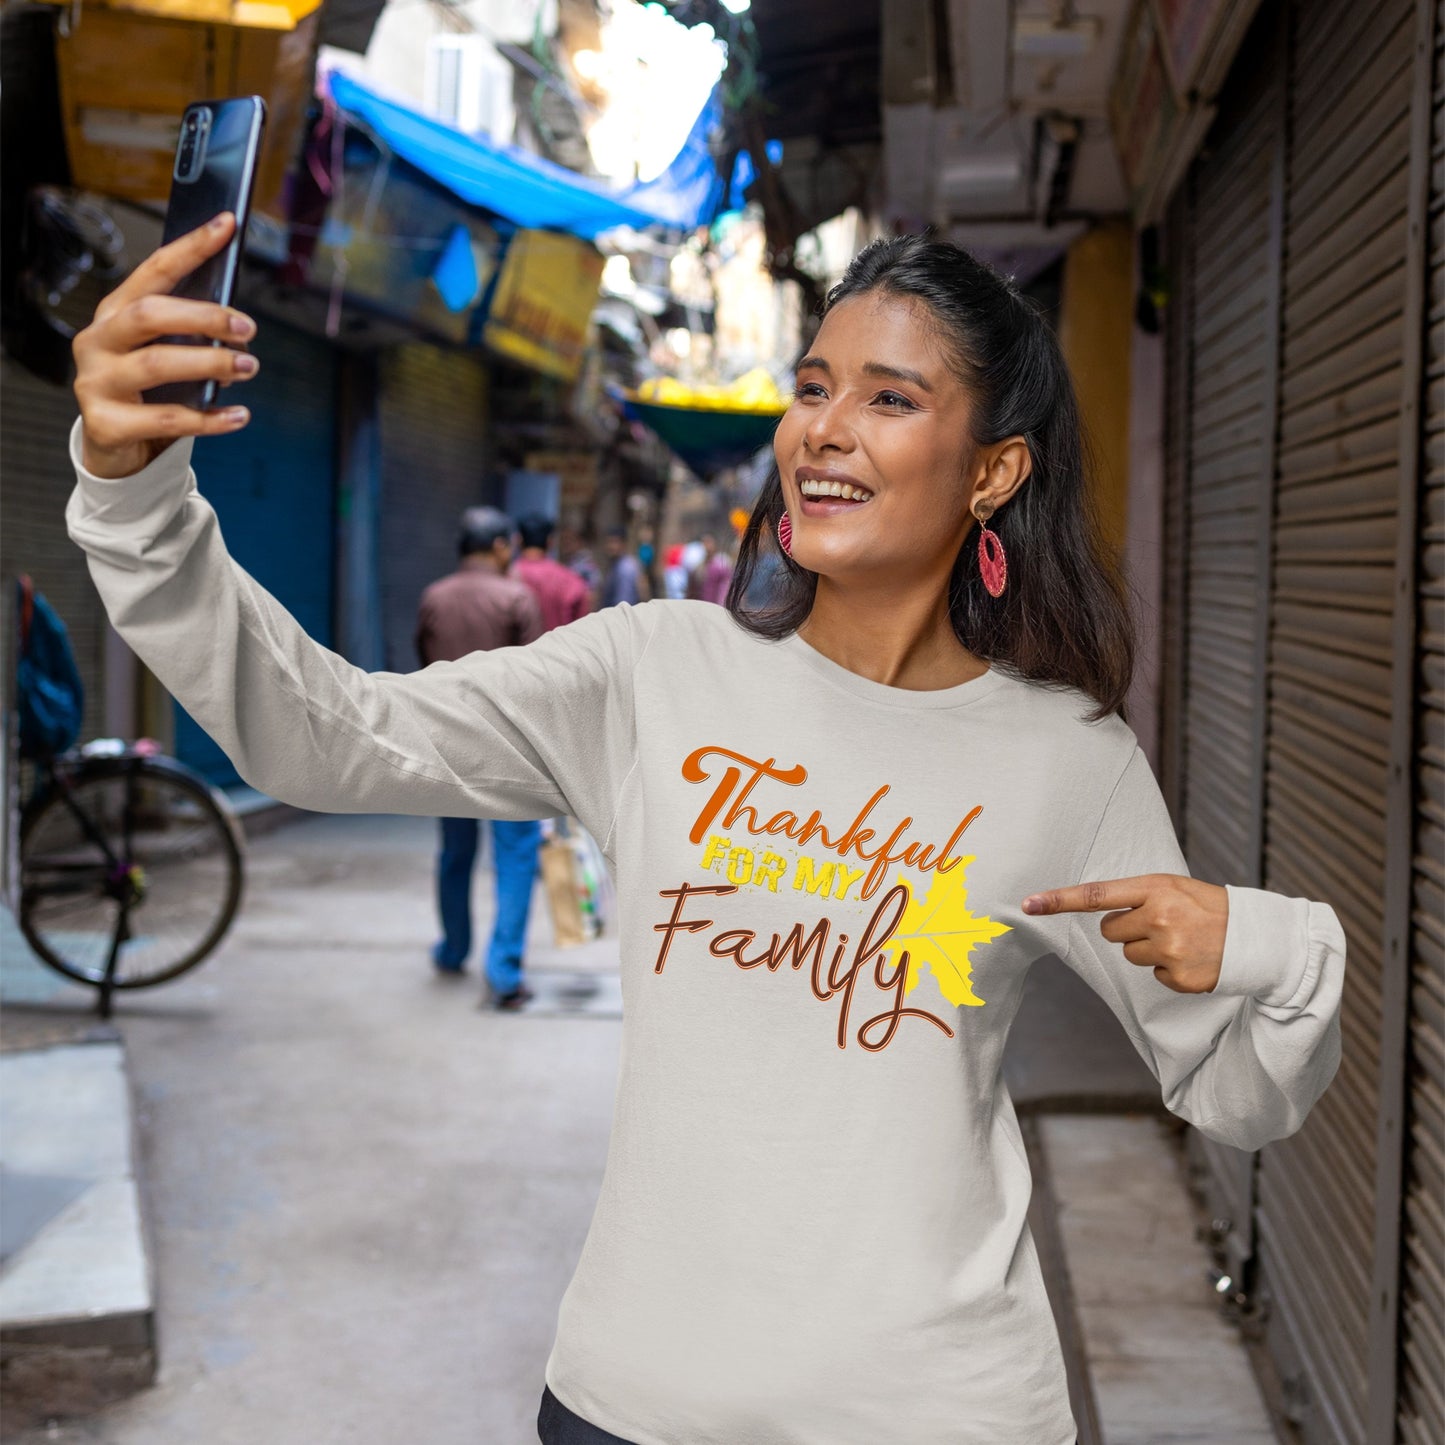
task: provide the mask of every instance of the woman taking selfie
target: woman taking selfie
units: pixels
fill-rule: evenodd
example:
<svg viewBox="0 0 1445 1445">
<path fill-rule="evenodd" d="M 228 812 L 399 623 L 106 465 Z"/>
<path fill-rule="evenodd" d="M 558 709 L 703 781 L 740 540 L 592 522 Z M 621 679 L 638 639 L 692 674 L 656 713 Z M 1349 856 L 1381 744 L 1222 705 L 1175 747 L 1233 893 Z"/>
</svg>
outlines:
<svg viewBox="0 0 1445 1445">
<path fill-rule="evenodd" d="M 609 1159 L 590 1231 L 561 1309 L 538 1428 L 547 1445 L 1071 1445 L 1075 1438 L 1061 1350 L 1026 1216 L 1031 1175 L 999 1066 L 1031 962 L 1060 957 L 1109 1004 L 1160 1083 L 1165 1104 L 1212 1139 L 1249 1150 L 1296 1130 L 1337 1069 L 1344 935 L 1328 904 L 1191 879 L 1146 756 L 1118 712 L 1131 680 L 1132 628 L 1087 508 L 1074 394 L 1053 334 L 1007 281 L 956 248 L 914 236 L 874 243 L 834 289 L 774 444 L 777 464 L 747 531 L 727 608 L 667 600 L 593 614 L 535 642 L 399 675 L 364 673 L 317 644 L 232 561 L 190 467 L 191 437 L 239 430 L 247 414 L 143 405 L 140 390 L 176 378 L 244 379 L 256 366 L 243 352 L 148 343 L 180 332 L 241 344 L 255 328 L 235 312 L 166 295 L 228 233 L 229 219 L 156 252 L 104 304 L 78 342 L 71 527 L 118 631 L 259 790 L 311 810 L 526 819 L 568 812 L 600 839 L 619 881 L 624 1030 Z M 767 535 L 788 557 L 764 613 L 741 607 Z"/>
</svg>

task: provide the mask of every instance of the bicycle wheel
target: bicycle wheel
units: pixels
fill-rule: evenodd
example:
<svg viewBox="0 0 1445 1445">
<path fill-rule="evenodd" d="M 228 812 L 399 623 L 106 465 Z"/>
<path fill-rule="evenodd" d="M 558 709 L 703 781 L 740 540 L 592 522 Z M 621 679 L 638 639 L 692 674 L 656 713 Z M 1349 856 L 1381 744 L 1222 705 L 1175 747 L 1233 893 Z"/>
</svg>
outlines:
<svg viewBox="0 0 1445 1445">
<path fill-rule="evenodd" d="M 227 808 L 203 779 L 168 758 L 125 758 L 87 762 L 62 777 L 23 820 L 20 843 L 21 883 L 19 922 L 24 936 L 41 959 L 72 979 L 97 985 L 103 982 L 111 949 L 117 948 L 114 988 L 135 989 L 165 982 L 197 964 L 215 947 L 234 917 L 242 891 L 241 834 Z"/>
</svg>

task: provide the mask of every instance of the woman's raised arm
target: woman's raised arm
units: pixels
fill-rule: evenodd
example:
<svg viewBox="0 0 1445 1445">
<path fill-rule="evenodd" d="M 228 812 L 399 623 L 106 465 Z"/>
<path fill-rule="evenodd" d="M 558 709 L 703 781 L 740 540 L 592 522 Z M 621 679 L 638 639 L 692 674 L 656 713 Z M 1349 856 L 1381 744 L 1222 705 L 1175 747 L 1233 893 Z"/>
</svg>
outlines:
<svg viewBox="0 0 1445 1445">
<path fill-rule="evenodd" d="M 622 782 L 636 752 L 631 680 L 649 622 L 629 609 L 612 609 L 553 632 L 530 646 L 477 654 L 407 675 L 364 672 L 310 639 L 284 608 L 229 558 L 215 515 L 190 472 L 191 437 L 238 429 L 224 414 L 144 404 L 139 392 L 162 381 L 231 374 L 237 354 L 220 348 L 145 343 L 163 335 L 235 336 L 227 308 L 177 300 L 162 293 L 230 234 L 225 228 L 194 233 L 155 253 L 102 305 L 93 324 L 76 340 L 78 421 L 70 444 L 78 480 L 66 513 L 71 536 L 88 554 L 90 571 L 116 630 L 228 754 L 247 783 L 285 801 L 317 810 L 525 818 L 569 811 L 607 845 Z"/>
</svg>

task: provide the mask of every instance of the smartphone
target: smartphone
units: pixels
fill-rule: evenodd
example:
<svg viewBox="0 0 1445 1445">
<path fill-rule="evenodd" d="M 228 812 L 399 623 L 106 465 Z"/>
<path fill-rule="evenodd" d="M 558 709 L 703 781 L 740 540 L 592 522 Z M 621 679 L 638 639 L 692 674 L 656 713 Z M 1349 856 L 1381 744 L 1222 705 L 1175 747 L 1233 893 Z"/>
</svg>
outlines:
<svg viewBox="0 0 1445 1445">
<path fill-rule="evenodd" d="M 188 106 L 182 116 L 162 243 L 173 241 L 228 210 L 236 215 L 237 225 L 228 245 L 172 289 L 175 296 L 231 305 L 239 268 L 267 109 L 261 96 L 254 96 L 197 102 Z M 214 407 L 221 383 L 214 379 L 166 383 L 141 394 L 147 402 L 178 403 L 199 409 Z M 190 336 L 163 337 L 167 343 L 220 346 L 220 341 Z"/>
</svg>

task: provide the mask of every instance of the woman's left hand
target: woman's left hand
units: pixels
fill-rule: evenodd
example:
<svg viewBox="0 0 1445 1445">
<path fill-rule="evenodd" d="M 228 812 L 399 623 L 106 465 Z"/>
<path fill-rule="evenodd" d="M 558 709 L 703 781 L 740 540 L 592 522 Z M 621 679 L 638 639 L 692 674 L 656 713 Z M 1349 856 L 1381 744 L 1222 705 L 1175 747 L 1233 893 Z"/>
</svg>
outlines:
<svg viewBox="0 0 1445 1445">
<path fill-rule="evenodd" d="M 1022 903 L 1025 914 L 1109 911 L 1099 924 L 1104 939 L 1121 944 L 1127 961 L 1142 967 L 1152 967 L 1157 980 L 1181 994 L 1212 992 L 1220 976 L 1228 918 L 1228 897 L 1225 888 L 1186 876 L 1160 873 L 1106 881 L 1094 881 L 1031 895 Z"/>
</svg>

